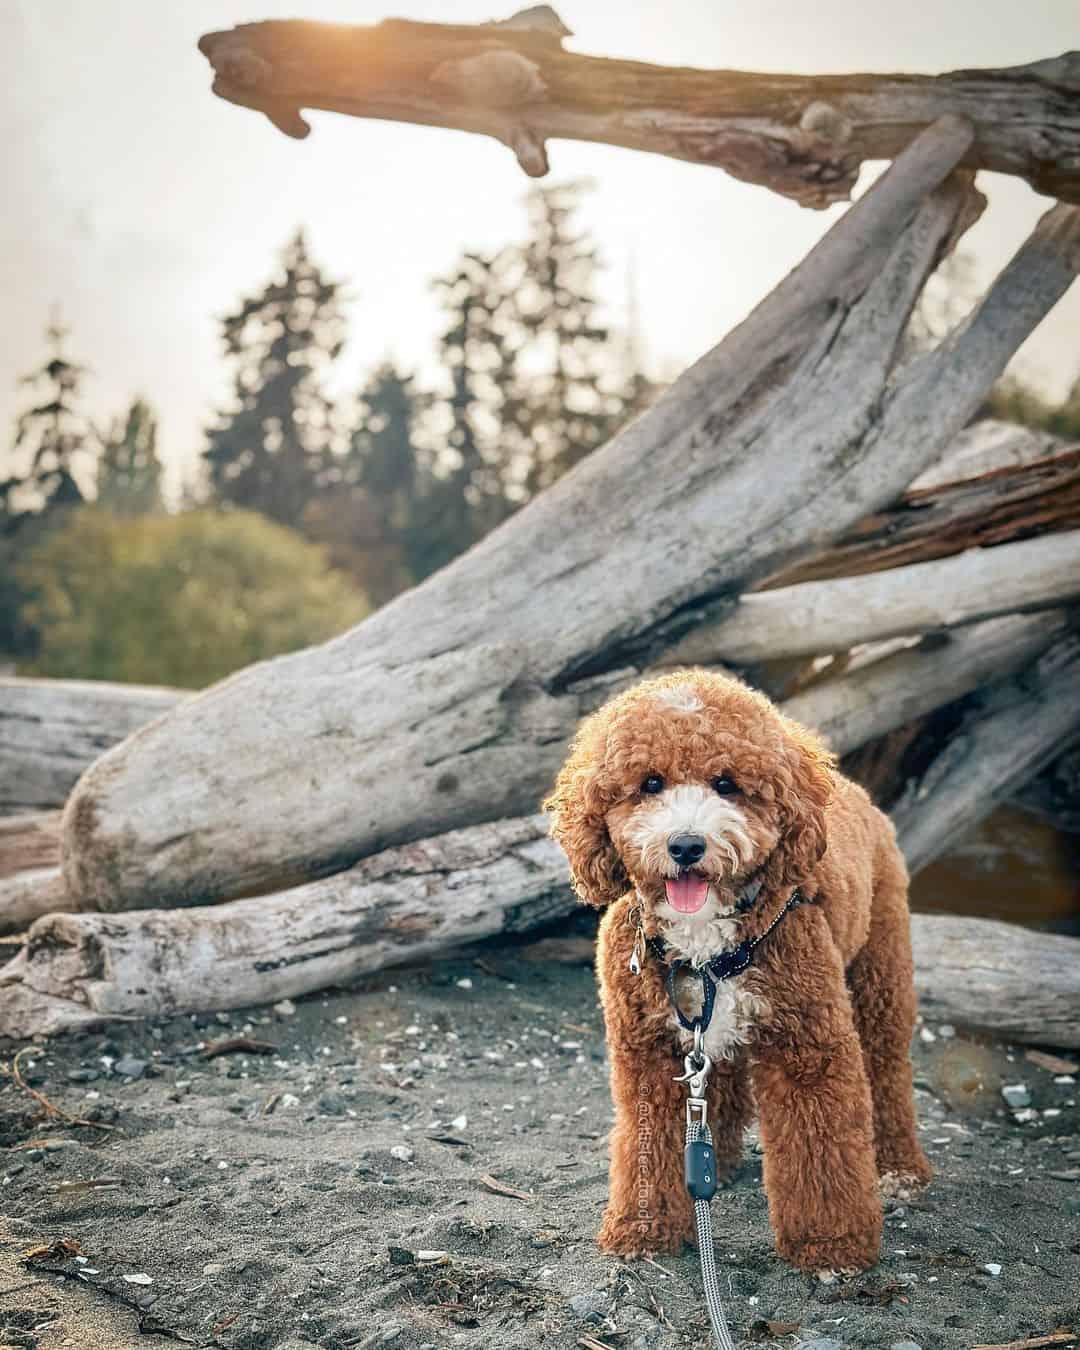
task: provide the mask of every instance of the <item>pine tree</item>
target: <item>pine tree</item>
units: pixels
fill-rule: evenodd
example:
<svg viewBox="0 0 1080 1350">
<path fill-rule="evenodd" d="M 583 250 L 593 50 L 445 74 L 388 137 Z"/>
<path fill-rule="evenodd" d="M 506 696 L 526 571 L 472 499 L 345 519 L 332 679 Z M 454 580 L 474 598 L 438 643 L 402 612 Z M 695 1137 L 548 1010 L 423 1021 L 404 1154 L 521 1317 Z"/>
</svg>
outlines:
<svg viewBox="0 0 1080 1350">
<path fill-rule="evenodd" d="M 162 467 L 157 455 L 157 419 L 148 402 L 140 397 L 133 401 L 125 417 L 114 422 L 103 442 L 97 481 L 97 503 L 115 515 L 129 517 L 150 514 L 162 508 L 161 489 Z"/>
<path fill-rule="evenodd" d="M 414 378 L 387 360 L 376 369 L 358 398 L 356 421 L 345 455 L 335 458 L 320 494 L 312 503 L 304 519 L 305 532 L 325 545 L 333 565 L 351 574 L 374 604 L 381 605 L 414 583 L 418 575 L 412 566 L 411 549 L 424 546 L 416 536 L 418 513 L 417 494 L 421 473 L 415 426 L 428 401 L 416 388 Z"/>
<path fill-rule="evenodd" d="M 34 403 L 17 417 L 13 448 L 8 458 L 8 471 L 0 480 L 0 501 L 10 524 L 26 513 L 47 513 L 56 508 L 78 504 L 86 499 L 79 480 L 90 476 L 96 449 L 91 425 L 76 409 L 85 368 L 69 361 L 63 353 L 68 331 L 55 316 L 45 330 L 51 352 L 43 366 L 20 381 L 33 390 Z"/>
<path fill-rule="evenodd" d="M 344 338 L 341 284 L 330 280 L 310 257 L 302 229 L 283 250 L 281 274 L 221 321 L 225 348 L 235 367 L 233 406 L 209 432 L 206 455 L 213 493 L 220 502 L 256 510 L 285 524 L 298 524 L 328 470 L 333 438 L 332 406 L 321 387 L 321 376 L 342 350 Z"/>
<path fill-rule="evenodd" d="M 491 256 L 466 252 L 449 275 L 434 282 L 449 321 L 439 339 L 439 352 L 451 391 L 442 408 L 444 427 L 439 431 L 448 453 L 431 457 L 424 465 L 424 482 L 417 499 L 419 516 L 415 530 L 414 564 L 421 576 L 427 575 L 470 546 L 509 515 L 515 504 L 510 488 L 514 470 L 503 434 L 510 417 L 516 376 L 516 344 L 511 306 L 512 280 L 507 274 L 508 253 Z"/>
<path fill-rule="evenodd" d="M 517 437 L 527 466 L 523 486 L 526 497 L 549 486 L 581 459 L 609 439 L 627 415 L 612 335 L 599 321 L 595 289 L 599 252 L 589 236 L 575 227 L 574 217 L 588 183 L 577 181 L 533 190 L 528 196 L 531 236 L 518 253 L 519 280 L 514 297 L 515 315 L 523 334 L 524 353 L 519 360 L 518 394 L 514 402 Z"/>
</svg>

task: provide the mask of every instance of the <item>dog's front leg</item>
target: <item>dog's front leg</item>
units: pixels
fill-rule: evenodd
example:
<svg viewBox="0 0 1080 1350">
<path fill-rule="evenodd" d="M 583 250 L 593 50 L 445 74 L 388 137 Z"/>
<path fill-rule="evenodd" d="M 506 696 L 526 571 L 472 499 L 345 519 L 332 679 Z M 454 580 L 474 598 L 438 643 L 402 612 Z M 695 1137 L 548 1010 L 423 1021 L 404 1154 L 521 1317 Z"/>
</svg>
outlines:
<svg viewBox="0 0 1080 1350">
<path fill-rule="evenodd" d="M 769 943 L 762 970 L 764 993 L 771 1010 L 752 1051 L 752 1079 L 764 1150 L 764 1178 L 778 1254 L 800 1268 L 822 1271 L 853 1271 L 874 1265 L 879 1255 L 883 1219 L 874 1158 L 872 1102 L 841 963 L 822 912 L 807 908 L 790 917 Z"/>
<path fill-rule="evenodd" d="M 603 1251 L 624 1256 L 678 1252 L 693 1235 L 693 1214 L 683 1175 L 685 1121 L 684 1088 L 673 1080 L 682 1067 L 675 1055 L 674 1035 L 670 1031 L 663 1041 L 624 1047 L 611 1046 L 611 1080 L 616 1120 L 610 1139 L 610 1180 L 609 1199 L 597 1240 Z"/>
</svg>

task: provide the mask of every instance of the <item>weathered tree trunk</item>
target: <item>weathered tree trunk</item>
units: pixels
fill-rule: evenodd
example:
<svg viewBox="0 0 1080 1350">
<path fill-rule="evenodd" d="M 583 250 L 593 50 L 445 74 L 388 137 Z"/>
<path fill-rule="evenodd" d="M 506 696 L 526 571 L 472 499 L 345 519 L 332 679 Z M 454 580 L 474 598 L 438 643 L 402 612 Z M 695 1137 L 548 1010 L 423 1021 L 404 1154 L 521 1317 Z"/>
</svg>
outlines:
<svg viewBox="0 0 1080 1350">
<path fill-rule="evenodd" d="M 47 681 L 2 677 L 0 681 L 0 815 L 49 809 L 61 805 L 85 767 L 106 750 L 175 705 L 184 695 L 182 691 L 157 687 L 112 684 L 89 681 Z"/>
<path fill-rule="evenodd" d="M 797 720 L 822 732 L 836 753 L 844 755 L 873 738 L 881 736 L 988 683 L 1029 666 L 1062 632 L 1066 618 L 1060 612 L 1031 617 L 1015 616 L 993 620 L 951 634 L 937 636 L 871 664 L 821 682 L 783 702 L 784 711 Z"/>
<path fill-rule="evenodd" d="M 976 131 L 962 164 L 1021 176 L 1046 195 L 1080 202 L 1080 59 L 1075 52 L 1016 68 L 960 71 L 938 76 L 902 75 L 798 76 L 673 68 L 566 53 L 559 44 L 567 31 L 553 14 L 533 18 L 529 10 L 502 24 L 446 25 L 389 20 L 372 28 L 287 20 L 256 23 L 205 35 L 198 44 L 215 71 L 214 91 L 224 99 L 262 111 L 287 135 L 303 138 L 309 130 L 300 109 L 327 109 L 355 116 L 450 127 L 491 136 L 511 147 L 528 175 L 546 174 L 548 138 L 604 142 L 722 167 L 737 178 L 767 186 L 807 206 L 820 207 L 848 198 L 862 161 L 897 157 L 916 132 L 948 114 L 970 118 Z"/>
<path fill-rule="evenodd" d="M 1080 635 L 1070 633 L 1056 641 L 1030 669 L 977 695 L 972 707 L 927 769 L 905 785 L 901 796 L 889 809 L 910 868 L 915 872 L 932 860 L 950 843 L 1080 738 Z"/>
<path fill-rule="evenodd" d="M 118 1018 L 244 1007 L 300 995 L 493 934 L 518 932 L 568 913 L 577 906 L 567 884 L 565 861 L 540 816 L 480 826 L 381 853 L 340 874 L 286 892 L 204 908 L 129 913 L 52 915 L 36 923 L 22 952 L 0 972 L 0 1035 L 29 1039 Z M 984 1026 L 1018 1040 L 1061 1046 L 1080 1046 L 1080 1022 L 1074 1014 L 1080 994 L 1080 942 L 982 921 L 917 915 L 913 920 L 919 990 L 929 1015 L 962 1025 Z"/>
<path fill-rule="evenodd" d="M 1034 462 L 989 471 L 974 478 L 909 490 L 894 506 L 861 521 L 835 545 L 767 579 L 769 589 L 820 579 L 858 575 L 954 555 L 970 548 L 993 546 L 1016 540 L 1080 527 L 1080 450 L 1068 450 Z"/>
<path fill-rule="evenodd" d="M 1023 785 L 1011 798 L 1013 804 L 1018 806 L 1061 830 L 1080 834 L 1080 746 L 1059 756 L 1040 774 Z"/>
<path fill-rule="evenodd" d="M 743 595 L 732 613 L 714 623 L 702 624 L 679 641 L 664 658 L 675 664 L 713 663 L 742 664 L 773 658 L 845 651 L 860 644 L 967 624 L 1001 614 L 1046 610 L 1080 596 L 1080 533 L 1079 529 L 988 549 L 970 550 L 953 557 L 851 577 L 809 582 Z"/>
<path fill-rule="evenodd" d="M 0 936 L 8 936 L 25 932 L 37 919 L 45 915 L 77 911 L 79 907 L 75 899 L 69 894 L 59 865 L 25 869 L 0 879 Z"/>
<path fill-rule="evenodd" d="M 571 910 L 575 903 L 568 888 L 565 859 L 540 816 L 485 824 L 381 853 L 333 876 L 277 894 L 199 909 L 142 911 L 121 915 L 79 914 L 49 916 L 35 925 L 22 952 L 0 972 L 0 1034 L 30 1037 L 112 1018 L 244 1006 L 301 994 L 495 933 L 522 931 Z"/>
<path fill-rule="evenodd" d="M 1080 939 L 1047 934 L 992 920 L 961 918 L 945 915 L 914 915 L 912 921 L 915 979 L 921 1010 L 927 1018 L 985 1032 L 1013 1042 L 1067 1048 L 1080 1048 Z"/>
<path fill-rule="evenodd" d="M 805 556 L 902 491 L 968 420 L 1017 345 L 1066 289 L 1080 263 L 1080 210 L 1053 208 L 963 329 L 896 375 L 893 369 L 900 336 L 929 269 L 973 213 L 970 190 L 956 178 L 933 190 L 970 144 L 970 129 L 947 119 L 922 136 L 828 234 L 802 265 L 734 332 L 638 420 L 470 552 L 338 641 L 246 671 L 186 703 L 94 765 L 75 790 L 65 816 L 65 872 L 70 890 L 105 908 L 126 909 L 152 894 L 160 905 L 201 903 L 328 872 L 389 844 L 533 807 L 552 777 L 578 715 L 581 678 L 649 662 L 660 649 L 786 559 Z"/>
</svg>

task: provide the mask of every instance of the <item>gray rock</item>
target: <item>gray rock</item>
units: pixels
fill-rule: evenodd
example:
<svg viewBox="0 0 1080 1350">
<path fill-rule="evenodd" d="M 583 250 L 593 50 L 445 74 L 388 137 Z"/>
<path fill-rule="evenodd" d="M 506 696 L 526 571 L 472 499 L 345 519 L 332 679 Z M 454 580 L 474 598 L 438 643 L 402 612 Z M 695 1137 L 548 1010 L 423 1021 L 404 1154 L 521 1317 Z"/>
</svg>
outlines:
<svg viewBox="0 0 1080 1350">
<path fill-rule="evenodd" d="M 889 1350 L 922 1350 L 922 1347 L 916 1342 L 909 1340 L 905 1340 L 892 1343 Z"/>
<path fill-rule="evenodd" d="M 568 1300 L 567 1306 L 574 1316 L 582 1320 L 597 1319 L 603 1316 L 607 1306 L 608 1300 L 607 1295 L 595 1290 L 576 1295 Z"/>
<path fill-rule="evenodd" d="M 318 1100 L 318 1107 L 321 1114 L 331 1116 L 342 1116 L 346 1113 L 347 1105 L 343 1096 L 339 1092 L 332 1091 L 322 1094 Z"/>
<path fill-rule="evenodd" d="M 67 1078 L 73 1082 L 91 1082 L 96 1080 L 100 1076 L 98 1070 L 91 1068 L 75 1068 L 68 1071 Z"/>
<path fill-rule="evenodd" d="M 124 1056 L 114 1062 L 113 1070 L 116 1074 L 133 1079 L 140 1079 L 147 1070 L 147 1062 L 131 1056 Z"/>
<path fill-rule="evenodd" d="M 818 1337 L 811 1340 L 797 1342 L 797 1350 L 845 1350 L 844 1344 L 831 1337 Z"/>
<path fill-rule="evenodd" d="M 1001 1089 L 1001 1096 L 1010 1108 L 1017 1109 L 1028 1106 L 1031 1101 L 1030 1091 L 1024 1083 L 1004 1085 Z"/>
</svg>

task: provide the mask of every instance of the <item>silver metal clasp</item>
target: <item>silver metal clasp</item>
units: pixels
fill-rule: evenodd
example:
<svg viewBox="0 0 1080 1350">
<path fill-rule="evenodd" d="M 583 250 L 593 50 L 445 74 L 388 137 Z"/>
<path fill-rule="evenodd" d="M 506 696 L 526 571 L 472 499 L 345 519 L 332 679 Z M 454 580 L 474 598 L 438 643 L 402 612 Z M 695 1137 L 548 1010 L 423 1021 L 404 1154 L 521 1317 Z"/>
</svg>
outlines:
<svg viewBox="0 0 1080 1350">
<path fill-rule="evenodd" d="M 684 1058 L 684 1073 L 675 1077 L 675 1082 L 684 1082 L 688 1084 L 687 1112 L 687 1122 L 706 1125 L 707 1103 L 705 1095 L 707 1080 L 712 1067 L 712 1061 L 704 1049 L 704 1035 L 700 1025 L 695 1025 L 693 1046 L 690 1051 Z"/>
</svg>

